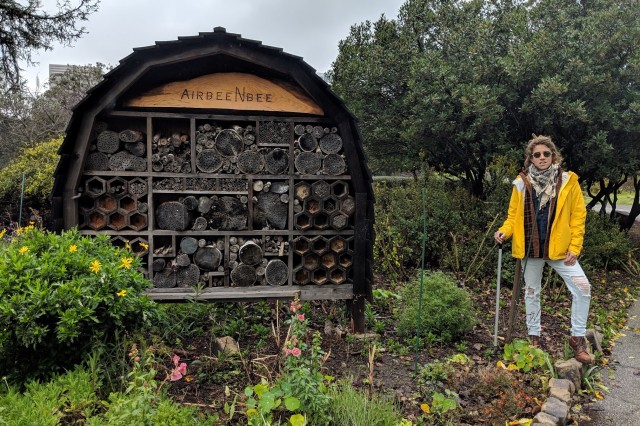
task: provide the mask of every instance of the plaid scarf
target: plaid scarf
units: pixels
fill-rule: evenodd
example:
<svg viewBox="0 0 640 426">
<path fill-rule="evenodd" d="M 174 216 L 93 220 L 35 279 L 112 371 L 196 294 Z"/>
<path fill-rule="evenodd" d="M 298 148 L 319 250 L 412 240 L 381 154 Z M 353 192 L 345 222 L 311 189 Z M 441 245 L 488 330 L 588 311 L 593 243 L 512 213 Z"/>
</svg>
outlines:
<svg viewBox="0 0 640 426">
<path fill-rule="evenodd" d="M 535 219 L 536 215 L 534 206 L 533 193 L 534 186 L 530 175 L 523 172 L 519 174 L 525 185 L 525 203 L 524 216 L 525 244 L 528 256 L 534 258 L 548 258 L 549 233 L 554 219 L 557 199 L 556 194 L 559 193 L 562 183 L 562 170 L 559 166 L 554 165 L 556 169 L 554 173 L 555 177 L 555 182 L 551 180 L 552 192 L 553 196 L 548 210 L 549 218 L 547 228 L 544 232 L 546 232 L 547 238 L 543 248 L 540 243 L 538 226 Z M 544 205 L 540 200 L 539 209 L 541 209 Z M 536 191 L 537 195 L 540 196 L 540 192 Z"/>
<path fill-rule="evenodd" d="M 533 188 L 540 199 L 539 207 L 540 211 L 548 203 L 550 199 L 555 198 L 556 194 L 556 183 L 559 170 L 559 166 L 557 164 L 553 164 L 545 170 L 538 170 L 532 163 L 528 170 L 528 177 Z"/>
</svg>

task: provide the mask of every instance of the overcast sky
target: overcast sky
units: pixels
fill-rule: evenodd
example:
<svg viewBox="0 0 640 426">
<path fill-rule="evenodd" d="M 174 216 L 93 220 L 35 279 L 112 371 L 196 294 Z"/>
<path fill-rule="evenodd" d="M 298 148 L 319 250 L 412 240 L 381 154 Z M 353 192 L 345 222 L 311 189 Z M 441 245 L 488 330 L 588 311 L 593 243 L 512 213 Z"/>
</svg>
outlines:
<svg viewBox="0 0 640 426">
<path fill-rule="evenodd" d="M 406 0 L 175 0 L 102 0 L 98 11 L 85 22 L 87 33 L 71 47 L 56 46 L 52 51 L 34 53 L 33 59 L 40 64 L 25 69 L 24 75 L 29 81 L 29 86 L 34 88 L 37 75 L 41 85 L 47 81 L 49 64 L 68 64 L 81 65 L 99 62 L 115 66 L 123 58 L 130 54 L 133 48 L 152 45 L 157 41 L 175 40 L 179 36 L 196 35 L 200 32 L 209 32 L 218 26 L 226 28 L 227 32 L 240 34 L 245 38 L 260 40 L 263 44 L 282 48 L 285 52 L 303 57 L 305 61 L 319 72 L 326 72 L 336 58 L 338 42 L 347 36 L 352 25 L 368 20 L 375 21 L 383 14 L 388 18 L 396 19 L 399 8 Z M 55 0 L 43 0 L 44 7 L 51 12 L 55 7 Z"/>
</svg>

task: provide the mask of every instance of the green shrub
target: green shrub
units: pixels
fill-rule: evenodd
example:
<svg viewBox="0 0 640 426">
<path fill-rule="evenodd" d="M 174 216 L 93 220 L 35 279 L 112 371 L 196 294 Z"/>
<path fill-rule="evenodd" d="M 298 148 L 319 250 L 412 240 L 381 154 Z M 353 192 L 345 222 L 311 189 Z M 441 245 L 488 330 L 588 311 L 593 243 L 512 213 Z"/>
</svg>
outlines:
<svg viewBox="0 0 640 426">
<path fill-rule="evenodd" d="M 33 381 L 26 383 L 24 393 L 11 386 L 5 394 L 0 394 L 0 424 L 12 425 L 39 426 L 66 424 L 71 424 L 80 419 L 89 417 L 100 408 L 90 376 L 86 370 L 80 368 L 55 377 L 44 383 Z"/>
<path fill-rule="evenodd" d="M 621 230 L 616 222 L 609 219 L 608 216 L 604 217 L 595 212 L 588 212 L 586 226 L 583 251 L 580 262 L 583 267 L 596 270 L 601 269 L 611 269 L 609 270 L 621 269 L 625 266 L 633 250 L 633 245 L 627 234 Z"/>
<path fill-rule="evenodd" d="M 25 194 L 24 206 L 29 206 L 44 213 L 49 210 L 49 198 L 53 185 L 54 172 L 59 160 L 58 150 L 62 142 L 62 138 L 57 138 L 37 144 L 33 147 L 23 149 L 17 158 L 0 171 L 0 197 L 8 206 L 7 211 L 19 212 L 22 178 L 25 173 Z"/>
<path fill-rule="evenodd" d="M 402 419 L 397 407 L 389 399 L 375 395 L 371 398 L 367 396 L 364 392 L 353 388 L 349 382 L 345 381 L 341 381 L 332 387 L 332 400 L 330 412 L 335 413 L 331 424 L 337 426 L 378 426 L 397 425 Z"/>
<path fill-rule="evenodd" d="M 432 175 L 425 181 L 377 182 L 375 186 L 375 232 L 374 257 L 377 270 L 392 279 L 404 280 L 410 277 L 421 262 L 423 225 L 422 220 L 422 192 L 424 188 L 426 203 L 426 244 L 425 263 L 432 268 L 447 268 L 457 273 L 461 278 L 470 273 L 476 279 L 495 272 L 493 242 L 487 243 L 487 233 L 492 234 L 491 223 L 497 228 L 498 212 L 506 212 L 507 207 L 501 195 L 500 202 L 486 203 L 471 195 L 457 182 L 448 181 L 437 175 Z"/>
<path fill-rule="evenodd" d="M 156 305 L 143 294 L 148 282 L 139 270 L 142 261 L 129 250 L 111 246 L 108 236 L 82 237 L 77 230 L 66 231 L 59 235 L 28 227 L 19 230 L 8 245 L 0 246 L 0 323 L 4 325 L 0 331 L 0 375 L 34 374 L 43 376 L 75 364 L 91 351 L 93 341 L 107 342 L 113 339 L 115 332 L 129 330 L 145 322 L 151 322 L 156 314 Z"/>
<path fill-rule="evenodd" d="M 425 273 L 422 300 L 422 308 L 420 318 L 420 337 L 429 336 L 435 340 L 446 343 L 460 339 L 465 333 L 472 329 L 475 322 L 475 313 L 467 290 L 458 287 L 452 277 L 442 272 Z M 402 298 L 396 314 L 398 319 L 397 326 L 397 331 L 400 336 L 407 338 L 415 335 L 418 322 L 418 316 L 420 284 L 420 277 L 418 276 L 406 284 L 401 293 Z"/>
</svg>

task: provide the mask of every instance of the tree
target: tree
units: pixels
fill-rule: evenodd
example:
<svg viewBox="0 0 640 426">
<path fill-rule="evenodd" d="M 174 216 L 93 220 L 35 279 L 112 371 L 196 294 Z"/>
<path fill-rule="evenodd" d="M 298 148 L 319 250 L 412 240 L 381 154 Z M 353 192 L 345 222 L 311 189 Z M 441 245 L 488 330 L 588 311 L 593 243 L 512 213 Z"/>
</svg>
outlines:
<svg viewBox="0 0 640 426">
<path fill-rule="evenodd" d="M 532 2 L 513 0 L 408 0 L 401 8 L 396 22 L 382 17 L 374 24 L 367 23 L 353 26 L 350 35 L 340 43 L 339 52 L 331 73 L 333 87 L 360 120 L 365 147 L 374 167 L 393 157 L 393 167 L 417 166 L 423 160 L 434 169 L 460 178 L 475 195 L 483 197 L 491 166 L 501 158 L 521 164 L 522 147 L 533 133 L 551 135 L 561 148 L 568 167 L 578 173 L 587 187 L 594 190 L 594 200 L 615 199 L 615 188 L 627 179 L 638 181 L 640 165 L 640 11 L 635 0 L 607 1 L 543 0 Z M 631 224 L 640 209 L 636 202 L 632 210 Z M 384 133 L 376 132 L 380 124 L 391 129 Z M 403 90 L 389 91 L 387 81 Z M 378 148 L 390 144 L 386 152 Z"/>
<path fill-rule="evenodd" d="M 31 57 L 33 51 L 41 49 L 50 50 L 55 41 L 65 44 L 69 44 L 83 35 L 85 31 L 83 27 L 78 27 L 79 23 L 88 19 L 89 15 L 98 9 L 99 0 L 79 0 L 78 4 L 71 4 L 69 0 L 59 2 L 57 13 L 51 14 L 40 10 L 41 6 L 40 0 L 28 0 L 25 6 L 14 0 L 1 0 L 0 5 L 0 51 L 2 55 L 0 74 L 4 85 L 16 89 L 20 89 L 20 60 L 28 64 L 33 64 Z"/>
<path fill-rule="evenodd" d="M 85 96 L 87 91 L 101 80 L 103 74 L 109 69 L 103 64 L 98 63 L 94 65 L 72 66 L 61 76 L 57 80 L 53 86 L 41 94 L 25 91 L 16 91 L 8 89 L 0 93 L 0 153 L 0 168 L 5 166 L 18 152 L 21 148 L 34 146 L 36 143 L 63 135 L 71 116 L 73 107 Z"/>
</svg>

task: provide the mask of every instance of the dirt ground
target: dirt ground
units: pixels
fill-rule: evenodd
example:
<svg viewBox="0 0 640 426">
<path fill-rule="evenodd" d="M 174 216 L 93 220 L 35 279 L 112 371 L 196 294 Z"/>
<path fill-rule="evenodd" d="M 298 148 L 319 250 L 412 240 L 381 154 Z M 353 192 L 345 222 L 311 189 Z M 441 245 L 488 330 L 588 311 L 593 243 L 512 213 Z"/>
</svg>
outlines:
<svg viewBox="0 0 640 426">
<path fill-rule="evenodd" d="M 539 374 L 509 373 L 511 391 L 494 392 L 485 385 L 493 382 L 486 375 L 495 375 L 497 361 L 501 359 L 511 295 L 509 287 L 502 290 L 503 305 L 500 314 L 500 341 L 498 349 L 493 347 L 495 292 L 493 288 L 472 289 L 475 307 L 478 311 L 479 322 L 460 345 L 433 345 L 417 350 L 409 342 L 397 342 L 392 312 L 384 306 L 374 305 L 377 318 L 386 324 L 386 328 L 375 336 L 361 338 L 345 333 L 341 336 L 325 334 L 327 322 L 344 316 L 342 303 L 312 302 L 309 316 L 311 328 L 323 334 L 323 348 L 326 354 L 325 373 L 337 378 L 349 378 L 355 387 L 387 395 L 398 402 L 405 417 L 415 420 L 422 415 L 420 404 L 429 402 L 422 393 L 415 374 L 423 365 L 447 358 L 457 353 L 464 353 L 473 361 L 472 365 L 459 366 L 454 375 L 441 386 L 456 391 L 462 409 L 456 421 L 461 425 L 502 424 L 506 421 L 535 415 L 544 396 L 544 387 Z M 177 401 L 216 411 L 225 419 L 223 406 L 236 400 L 236 410 L 241 413 L 244 387 L 260 382 L 260 378 L 275 379 L 278 369 L 278 349 L 273 338 L 262 340 L 258 347 L 253 336 L 240 336 L 238 345 L 251 355 L 243 357 L 219 355 L 212 350 L 210 338 L 195 338 L 182 342 L 181 347 L 172 349 L 190 364 L 188 379 L 170 385 L 170 393 Z M 589 324 L 610 321 L 620 327 L 620 317 L 610 317 L 607 312 L 624 312 L 624 304 L 630 304 L 640 285 L 637 278 L 621 272 L 613 272 L 589 277 L 593 284 L 593 301 Z M 550 307 L 543 312 L 542 348 L 555 359 L 564 358 L 569 327 L 570 296 L 562 284 L 543 289 L 543 306 Z M 523 308 L 521 305 L 513 334 L 514 338 L 526 338 Z M 640 247 L 640 225 L 633 228 L 632 235 Z M 375 344 L 374 365 L 369 367 L 369 356 Z M 580 412 L 572 414 L 572 424 L 579 424 Z M 375 288 L 385 288 L 384 280 L 379 276 Z M 584 403 L 593 398 L 593 393 L 582 396 Z M 281 306 L 281 318 L 286 318 L 286 310 Z M 610 352 L 605 347 L 604 360 Z M 282 341 L 287 330 L 282 329 Z"/>
</svg>

